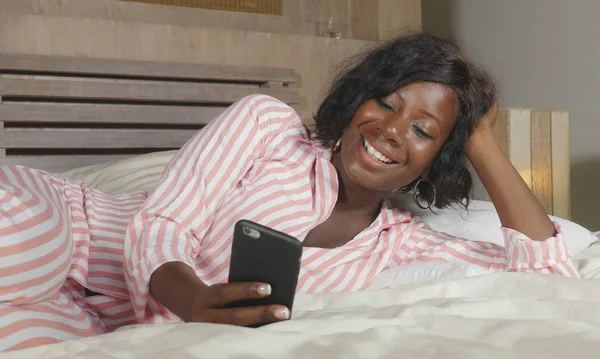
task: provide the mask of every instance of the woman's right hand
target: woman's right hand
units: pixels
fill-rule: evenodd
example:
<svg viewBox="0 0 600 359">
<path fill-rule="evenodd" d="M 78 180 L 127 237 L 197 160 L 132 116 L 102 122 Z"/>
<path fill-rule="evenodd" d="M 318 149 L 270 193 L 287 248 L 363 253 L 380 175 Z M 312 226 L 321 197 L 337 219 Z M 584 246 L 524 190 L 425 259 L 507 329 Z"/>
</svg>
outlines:
<svg viewBox="0 0 600 359">
<path fill-rule="evenodd" d="M 208 286 L 199 279 L 191 267 L 181 262 L 170 262 L 162 265 L 152 274 L 150 282 L 150 292 L 152 296 L 173 313 L 186 322 L 207 322 L 245 326 L 249 326 L 285 320 L 290 318 L 290 311 L 285 306 L 277 305 L 226 308 L 228 304 L 242 300 L 263 298 L 269 296 L 272 288 L 266 283 L 227 283 Z"/>
<path fill-rule="evenodd" d="M 226 283 L 209 286 L 204 286 L 197 291 L 192 302 L 191 318 L 185 321 L 198 322 L 205 322 L 227 324 L 241 326 L 249 326 L 287 320 L 290 316 L 290 312 L 285 306 L 279 305 L 273 305 L 227 308 L 227 305 L 237 301 L 267 297 L 271 294 L 271 289 L 270 285 L 262 283 Z"/>
</svg>

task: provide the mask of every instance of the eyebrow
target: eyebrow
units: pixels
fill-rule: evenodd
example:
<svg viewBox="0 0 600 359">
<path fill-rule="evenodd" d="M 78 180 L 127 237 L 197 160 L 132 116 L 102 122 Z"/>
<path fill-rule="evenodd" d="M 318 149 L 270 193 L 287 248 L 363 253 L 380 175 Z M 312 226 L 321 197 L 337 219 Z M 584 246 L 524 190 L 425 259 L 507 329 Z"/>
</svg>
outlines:
<svg viewBox="0 0 600 359">
<path fill-rule="evenodd" d="M 420 112 L 421 112 L 426 116 L 436 121 L 437 122 L 439 122 L 439 119 L 435 116 L 429 112 L 425 110 L 422 110 L 421 108 Z"/>
</svg>

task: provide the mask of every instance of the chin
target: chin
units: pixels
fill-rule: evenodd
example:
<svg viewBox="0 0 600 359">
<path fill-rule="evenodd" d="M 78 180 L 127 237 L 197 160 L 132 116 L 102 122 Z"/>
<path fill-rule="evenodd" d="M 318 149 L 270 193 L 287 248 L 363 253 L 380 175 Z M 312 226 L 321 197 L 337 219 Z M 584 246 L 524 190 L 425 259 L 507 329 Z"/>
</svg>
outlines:
<svg viewBox="0 0 600 359">
<path fill-rule="evenodd" d="M 346 177 L 345 175 L 347 181 L 351 181 L 353 185 L 368 191 L 379 192 L 390 192 L 399 187 L 386 185 L 386 181 L 382 181 L 379 175 L 381 174 L 376 174 L 366 171 L 362 168 L 357 168 L 356 164 L 349 164 L 348 166 L 344 166 Z"/>
<path fill-rule="evenodd" d="M 408 168 L 392 168 L 388 171 L 374 171 L 362 166 L 360 161 L 353 161 L 352 156 L 348 156 L 347 161 L 342 158 L 342 164 L 344 173 L 343 180 L 351 182 L 353 186 L 369 191 L 381 193 L 384 192 L 391 193 L 413 182 L 420 174 L 411 175 L 407 172 Z"/>
</svg>

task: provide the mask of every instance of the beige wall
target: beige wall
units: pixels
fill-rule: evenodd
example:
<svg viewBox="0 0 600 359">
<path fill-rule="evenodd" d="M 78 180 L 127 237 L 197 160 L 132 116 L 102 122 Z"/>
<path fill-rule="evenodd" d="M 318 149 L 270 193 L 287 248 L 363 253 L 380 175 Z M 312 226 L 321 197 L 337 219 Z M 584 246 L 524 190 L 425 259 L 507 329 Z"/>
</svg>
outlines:
<svg viewBox="0 0 600 359">
<path fill-rule="evenodd" d="M 514 107 L 565 109 L 570 111 L 571 125 L 571 175 L 572 219 L 592 229 L 600 230 L 600 20 L 600 2 L 596 0 L 526 0 L 422 0 L 423 29 L 444 34 L 450 34 L 464 44 L 473 58 L 488 68 L 495 76 L 501 88 L 501 106 Z"/>
<path fill-rule="evenodd" d="M 218 28 L 313 36 L 318 36 L 327 30 L 328 19 L 333 18 L 334 31 L 342 33 L 344 38 L 370 40 L 387 39 L 407 28 L 421 28 L 421 0 L 283 0 L 283 16 L 260 15 L 243 13 L 123 2 L 112 0 L 0 0 L 0 11 L 18 13 L 91 18 L 130 22 L 144 22 L 160 24 L 168 24 L 209 28 Z"/>
</svg>

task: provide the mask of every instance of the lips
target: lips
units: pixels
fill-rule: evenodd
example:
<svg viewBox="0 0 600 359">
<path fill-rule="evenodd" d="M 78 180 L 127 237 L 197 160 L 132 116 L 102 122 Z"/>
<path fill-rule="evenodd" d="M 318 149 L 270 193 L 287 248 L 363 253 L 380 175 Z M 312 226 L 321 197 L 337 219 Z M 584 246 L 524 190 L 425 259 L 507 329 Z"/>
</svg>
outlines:
<svg viewBox="0 0 600 359">
<path fill-rule="evenodd" d="M 363 139 L 363 146 L 368 154 L 375 160 L 384 164 L 392 164 L 395 162 L 394 161 L 383 154 L 376 149 L 365 139 Z"/>
</svg>

